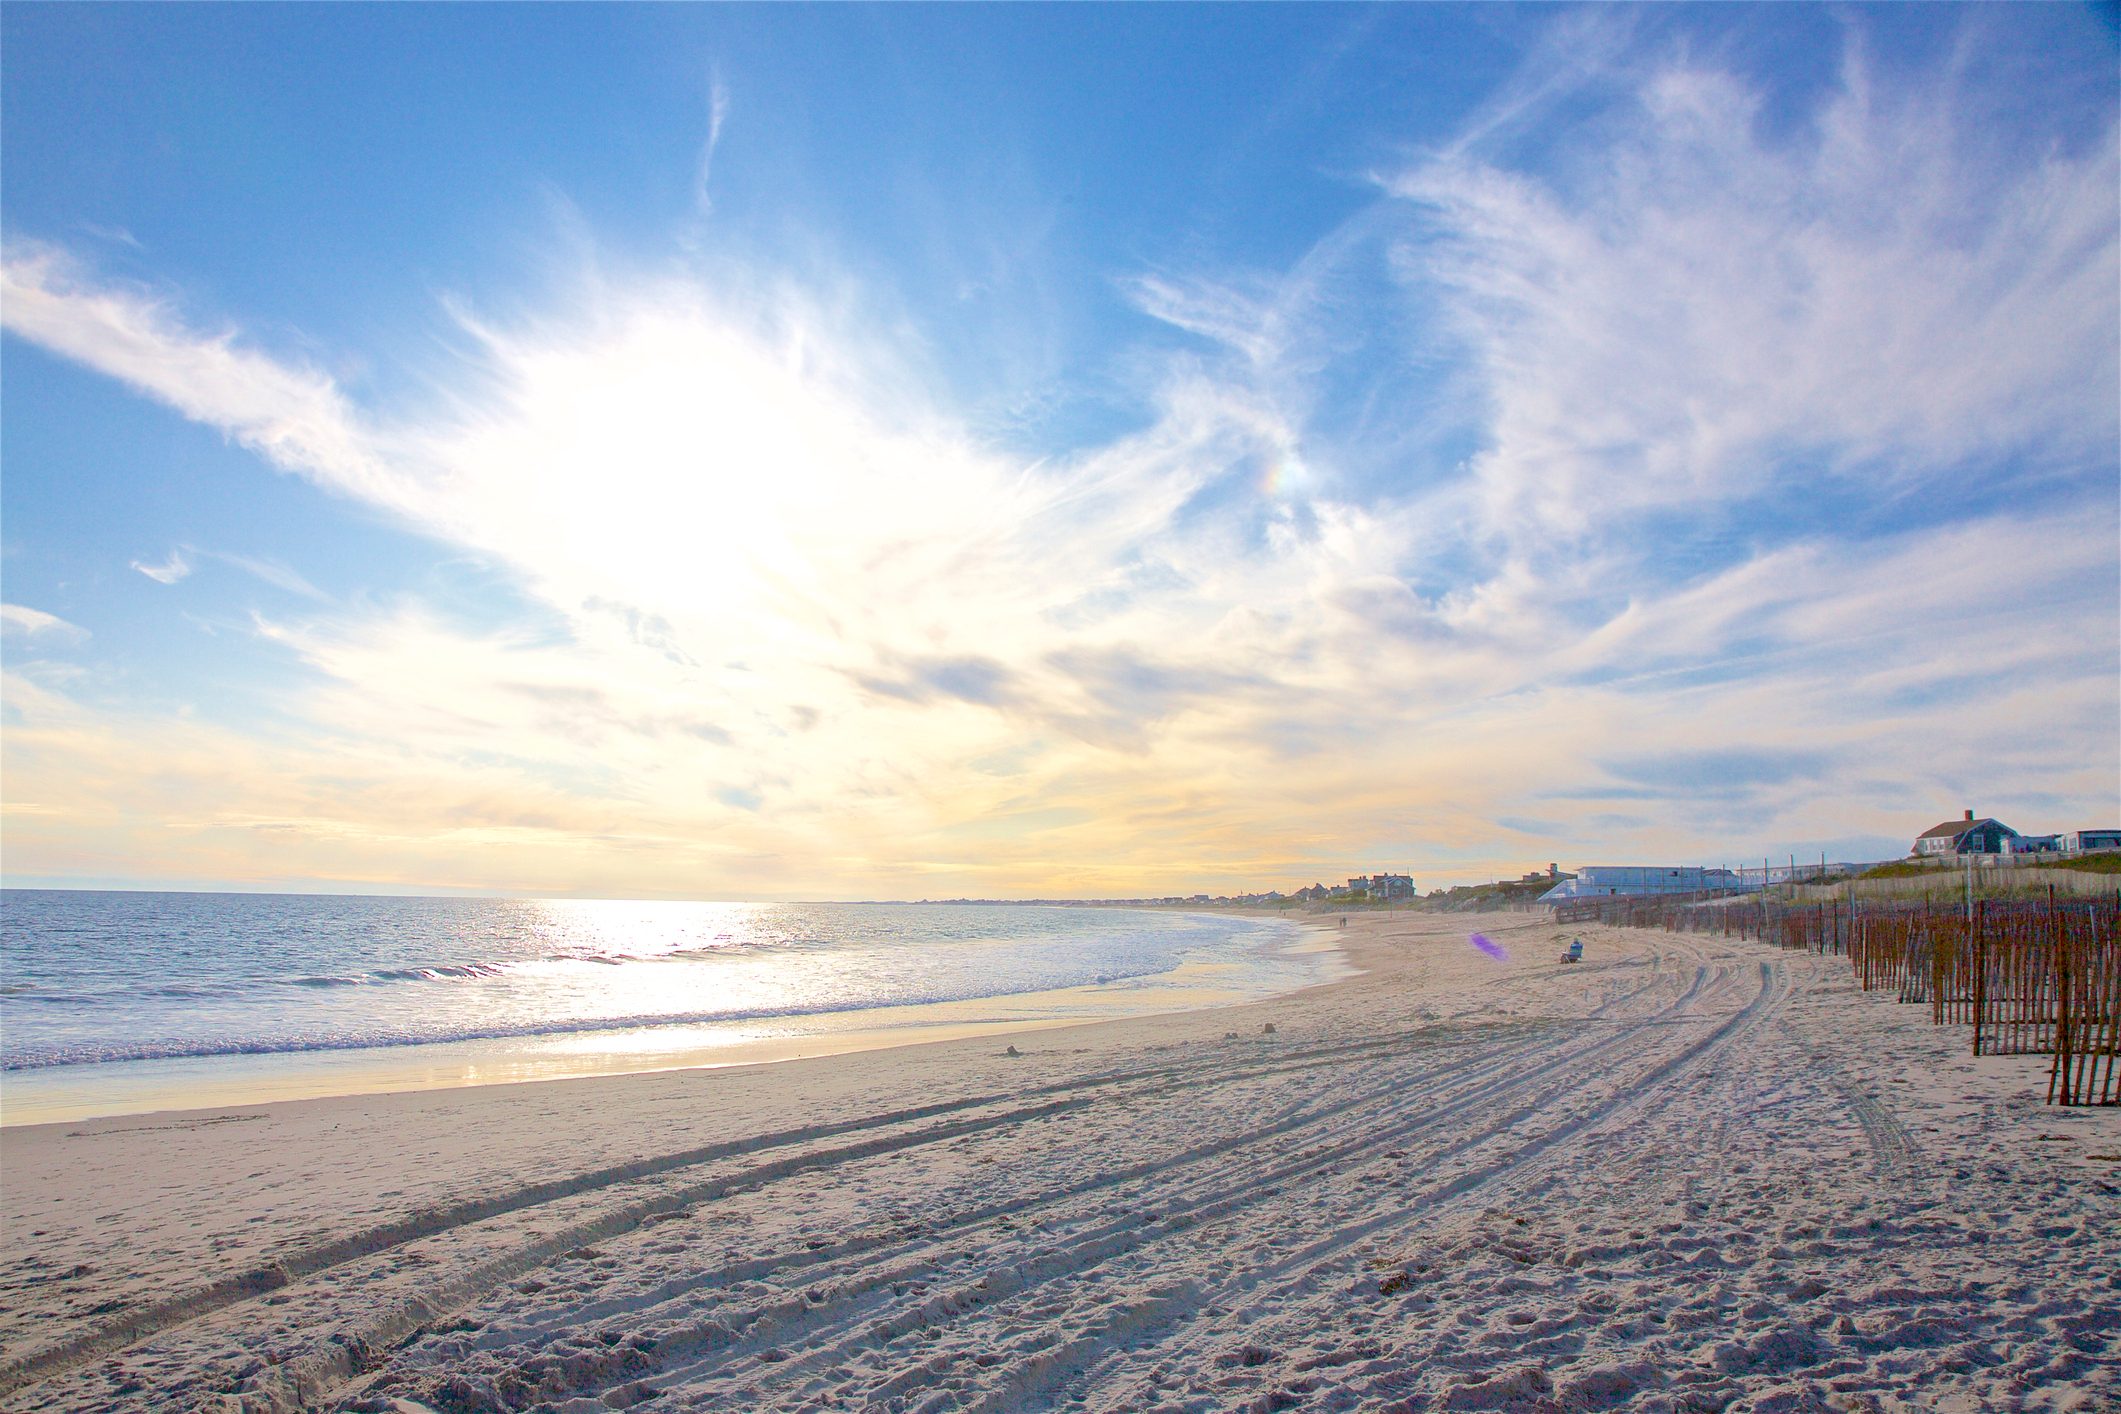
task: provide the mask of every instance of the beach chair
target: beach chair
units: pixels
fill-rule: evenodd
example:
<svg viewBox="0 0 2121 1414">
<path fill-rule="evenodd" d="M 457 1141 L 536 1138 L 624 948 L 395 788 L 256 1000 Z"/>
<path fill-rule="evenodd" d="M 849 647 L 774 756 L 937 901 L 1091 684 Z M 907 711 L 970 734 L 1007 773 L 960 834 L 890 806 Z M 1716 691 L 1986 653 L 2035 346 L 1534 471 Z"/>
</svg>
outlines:
<svg viewBox="0 0 2121 1414">
<path fill-rule="evenodd" d="M 1583 953 L 1583 941 L 1579 938 L 1572 941 L 1568 948 L 1560 958 L 1560 962 L 1566 964 L 1575 964 L 1581 961 Z"/>
</svg>

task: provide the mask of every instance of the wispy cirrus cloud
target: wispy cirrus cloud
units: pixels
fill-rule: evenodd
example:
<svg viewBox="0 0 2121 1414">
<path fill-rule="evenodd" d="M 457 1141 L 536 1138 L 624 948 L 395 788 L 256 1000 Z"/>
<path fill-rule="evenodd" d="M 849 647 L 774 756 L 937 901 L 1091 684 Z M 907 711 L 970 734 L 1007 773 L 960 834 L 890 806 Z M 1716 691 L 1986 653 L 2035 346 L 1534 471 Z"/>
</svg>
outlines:
<svg viewBox="0 0 2121 1414">
<path fill-rule="evenodd" d="M 1730 73 L 1676 62 L 1642 70 L 1598 176 L 1562 184 L 1462 153 L 1416 165 L 1389 179 L 1388 188 L 1421 209 L 1423 238 L 1399 248 L 1409 278 L 1442 285 L 1454 328 L 1485 372 L 1493 422 L 1475 469 L 1492 526 L 1531 545 L 1596 535 L 1617 515 L 1688 514 L 1799 484 L 1867 498 L 1920 486 L 1953 494 L 1976 459 L 2005 459 L 1983 475 L 2025 481 L 2109 459 L 2117 432 L 2115 209 L 2121 135 L 2111 130 L 2080 153 L 2001 158 L 1956 113 L 1951 90 L 1875 84 L 1852 52 L 1843 83 L 1797 133 L 1765 138 L 1758 94 Z"/>
<path fill-rule="evenodd" d="M 153 563 L 137 559 L 130 562 L 131 568 L 150 579 L 165 585 L 175 585 L 191 575 L 194 566 L 184 547 L 173 548 L 161 562 Z"/>
<path fill-rule="evenodd" d="M 22 641 L 34 640 L 81 641 L 88 637 L 88 631 L 57 616 L 28 606 L 0 602 L 0 630 L 7 638 Z"/>
<path fill-rule="evenodd" d="M 343 492 L 396 506 L 404 490 L 389 473 L 371 431 L 361 425 L 347 399 L 327 375 L 293 365 L 242 343 L 233 331 L 207 332 L 187 323 L 169 298 L 146 288 L 100 280 L 67 251 L 47 243 L 9 239 L 0 258 L 0 319 L 8 331 L 119 380 L 198 422 L 217 428 L 282 470 L 300 472 Z"/>
<path fill-rule="evenodd" d="M 291 567 L 275 559 L 249 556 L 219 551 L 210 551 L 205 553 L 263 582 L 290 594 L 313 600 L 328 600 L 328 595 Z"/>
<path fill-rule="evenodd" d="M 309 599 L 323 600 L 329 597 L 293 568 L 277 560 L 198 548 L 190 545 L 175 546 L 159 563 L 133 559 L 130 568 L 163 585 L 175 585 L 190 577 L 202 559 L 226 564 L 278 589 Z"/>
<path fill-rule="evenodd" d="M 710 186 L 714 161 L 730 108 L 730 94 L 718 66 L 708 74 L 707 115 L 707 132 L 698 157 L 695 184 L 695 206 L 701 215 L 709 214 L 712 209 Z"/>
</svg>

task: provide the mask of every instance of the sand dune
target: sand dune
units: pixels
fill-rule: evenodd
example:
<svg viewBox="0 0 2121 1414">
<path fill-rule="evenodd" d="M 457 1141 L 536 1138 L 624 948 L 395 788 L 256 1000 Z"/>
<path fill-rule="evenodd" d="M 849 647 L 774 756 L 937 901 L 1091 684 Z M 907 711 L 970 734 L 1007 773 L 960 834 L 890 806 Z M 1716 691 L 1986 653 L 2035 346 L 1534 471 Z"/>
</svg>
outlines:
<svg viewBox="0 0 2121 1414">
<path fill-rule="evenodd" d="M 1558 966 L 1560 931 L 1528 916 L 1480 924 L 1512 954 L 1501 964 L 1466 945 L 1466 920 L 1384 916 L 1349 927 L 1362 977 L 1250 1007 L 746 1068 L 277 1105 L 7 1131 L 0 1402 L 10 1409 L 747 1410 L 2107 1409 L 2121 1407 L 2121 1113 L 2047 1109 L 2038 1058 L 1969 1059 L 1963 1034 L 1851 986 L 1845 963 L 1715 938 L 1589 928 L 1584 966 Z"/>
</svg>

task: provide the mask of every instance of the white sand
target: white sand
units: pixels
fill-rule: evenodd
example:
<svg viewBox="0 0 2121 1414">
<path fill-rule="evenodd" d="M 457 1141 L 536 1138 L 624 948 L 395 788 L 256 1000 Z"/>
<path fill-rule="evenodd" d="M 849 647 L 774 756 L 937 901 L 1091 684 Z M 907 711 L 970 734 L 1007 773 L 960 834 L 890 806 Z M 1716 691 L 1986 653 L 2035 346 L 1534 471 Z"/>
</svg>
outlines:
<svg viewBox="0 0 2121 1414">
<path fill-rule="evenodd" d="M 6 1246 L 0 1276 L 6 1409 L 792 1410 L 2121 1409 L 2121 1112 L 2046 1108 L 2043 1058 L 1970 1059 L 1966 1032 L 1851 987 L 1846 964 L 1731 941 L 1505 919 L 1360 919 L 1352 929 L 1366 976 L 1243 1008 L 741 1068 L 329 1100 L 14 1129 L 0 1137 Z M 1498 965 L 1465 944 L 1481 926 L 1514 954 Z M 1558 966 L 1559 942 L 1581 932 L 1587 963 Z"/>
</svg>

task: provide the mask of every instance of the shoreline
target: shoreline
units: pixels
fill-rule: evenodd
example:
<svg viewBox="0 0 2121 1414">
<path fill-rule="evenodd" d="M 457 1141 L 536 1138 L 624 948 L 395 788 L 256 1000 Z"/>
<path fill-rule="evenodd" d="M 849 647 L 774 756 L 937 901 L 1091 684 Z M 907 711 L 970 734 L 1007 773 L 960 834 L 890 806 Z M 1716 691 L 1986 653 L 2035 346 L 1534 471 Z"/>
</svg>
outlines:
<svg viewBox="0 0 2121 1414">
<path fill-rule="evenodd" d="M 1217 912 L 1293 924 L 1293 938 L 1273 949 L 1281 957 L 1336 953 L 1321 965 L 1327 975 L 1284 993 L 1265 993 L 1185 979 L 1190 963 L 1151 977 L 951 1001 L 861 1008 L 763 1020 L 682 1022 L 380 1047 L 325 1048 L 31 1068 L 0 1075 L 0 1132 L 90 1120 L 418 1091 L 464 1089 L 758 1065 L 1098 1024 L 1102 1022 L 1232 1007 L 1329 985 L 1352 969 L 1334 926 L 1274 911 L 1230 909 Z"/>
</svg>

